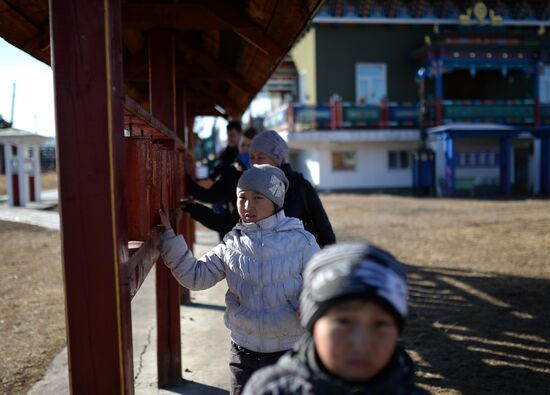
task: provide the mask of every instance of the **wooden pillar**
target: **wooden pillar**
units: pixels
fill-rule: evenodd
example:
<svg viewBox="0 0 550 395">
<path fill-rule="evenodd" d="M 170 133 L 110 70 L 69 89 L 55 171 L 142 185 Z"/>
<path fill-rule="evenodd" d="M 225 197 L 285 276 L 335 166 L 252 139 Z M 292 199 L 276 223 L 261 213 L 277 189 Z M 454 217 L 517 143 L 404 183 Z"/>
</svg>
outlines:
<svg viewBox="0 0 550 395">
<path fill-rule="evenodd" d="M 177 90 L 177 95 L 176 99 L 177 103 L 176 109 L 177 107 L 176 122 L 177 120 L 176 132 L 177 136 L 184 142 L 186 149 L 185 153 L 179 155 L 191 155 L 193 152 L 189 148 L 189 141 L 187 133 L 187 118 L 188 114 L 187 103 L 187 86 L 183 83 L 178 85 Z M 190 227 L 190 224 L 194 221 L 188 213 L 183 213 L 178 224 L 180 228 L 181 232 L 184 236 L 189 248 L 192 248 L 194 236 Z M 190 303 L 190 290 L 182 286 L 180 289 L 180 301 L 182 305 Z M 188 168 L 188 161 L 183 161 L 185 169 L 179 169 L 178 174 L 190 173 L 192 169 Z M 177 182 L 185 183 L 185 177 Z M 185 187 L 185 194 L 188 194 Z M 185 196 L 178 196 L 181 198 Z"/>
<path fill-rule="evenodd" d="M 186 142 L 185 138 L 186 120 L 185 122 L 186 113 L 186 87 L 184 83 L 177 85 L 176 96 L 176 125 L 175 130 L 176 134 L 184 143 Z"/>
<path fill-rule="evenodd" d="M 172 386 L 181 382 L 181 356 L 180 323 L 180 304 L 179 285 L 160 257 L 156 265 L 157 319 L 157 355 L 158 383 L 159 387 Z M 150 102 L 151 113 L 168 127 L 174 130 L 176 126 L 176 92 L 175 79 L 174 38 L 172 33 L 167 31 L 152 31 L 149 36 Z"/>
<path fill-rule="evenodd" d="M 540 86 L 541 74 L 543 73 L 544 67 L 542 60 L 539 60 L 534 63 L 533 79 L 534 81 L 533 91 L 534 89 L 534 122 L 536 126 L 541 126 L 541 114 L 540 91 Z"/>
<path fill-rule="evenodd" d="M 442 61 L 438 55 L 435 62 L 436 66 L 435 79 L 435 111 L 436 109 L 435 119 L 436 125 L 442 124 L 443 116 L 443 74 L 442 76 L 443 66 Z"/>
<path fill-rule="evenodd" d="M 65 288 L 67 335 L 71 394 L 133 394 L 133 370 L 131 309 L 125 262 L 128 258 L 126 226 L 127 222 L 123 128 L 123 108 L 124 90 L 122 76 L 121 6 L 119 0 L 92 1 L 82 0 L 50 0 L 50 26 L 56 109 L 59 185 L 61 208 L 62 251 Z"/>
</svg>

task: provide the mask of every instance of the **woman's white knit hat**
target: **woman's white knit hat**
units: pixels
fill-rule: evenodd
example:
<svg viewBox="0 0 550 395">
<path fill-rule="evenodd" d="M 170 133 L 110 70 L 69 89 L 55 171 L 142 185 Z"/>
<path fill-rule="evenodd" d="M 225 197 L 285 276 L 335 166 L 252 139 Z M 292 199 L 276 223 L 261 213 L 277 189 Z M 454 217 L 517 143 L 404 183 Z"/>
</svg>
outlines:
<svg viewBox="0 0 550 395">
<path fill-rule="evenodd" d="M 260 133 L 255 136 L 250 144 L 249 151 L 256 150 L 261 152 L 273 159 L 277 164 L 277 166 L 280 166 L 288 161 L 288 156 L 289 152 L 288 145 L 278 133 L 272 130 L 268 130 Z"/>
</svg>

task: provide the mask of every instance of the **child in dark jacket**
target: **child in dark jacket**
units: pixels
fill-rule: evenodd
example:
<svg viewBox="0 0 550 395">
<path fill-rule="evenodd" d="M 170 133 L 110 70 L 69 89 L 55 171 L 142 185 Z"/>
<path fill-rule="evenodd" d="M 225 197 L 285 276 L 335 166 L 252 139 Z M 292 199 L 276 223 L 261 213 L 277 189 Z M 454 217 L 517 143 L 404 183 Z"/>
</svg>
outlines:
<svg viewBox="0 0 550 395">
<path fill-rule="evenodd" d="M 416 386 L 413 362 L 398 342 L 407 312 L 407 286 L 404 272 L 399 262 L 387 252 L 375 247 L 360 243 L 344 243 L 327 247 L 315 255 L 308 264 L 304 276 L 304 288 L 301 295 L 301 322 L 309 332 L 296 345 L 293 350 L 283 356 L 276 365 L 260 370 L 254 374 L 245 388 L 244 395 L 270 394 L 274 395 L 297 394 L 306 395 L 337 394 L 412 395 L 428 394 L 424 390 Z"/>
</svg>

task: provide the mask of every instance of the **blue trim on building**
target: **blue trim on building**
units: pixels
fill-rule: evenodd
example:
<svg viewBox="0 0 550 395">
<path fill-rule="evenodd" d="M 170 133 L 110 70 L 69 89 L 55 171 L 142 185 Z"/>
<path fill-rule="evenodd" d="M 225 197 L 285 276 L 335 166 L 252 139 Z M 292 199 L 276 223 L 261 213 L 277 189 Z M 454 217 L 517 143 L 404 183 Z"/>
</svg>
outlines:
<svg viewBox="0 0 550 395">
<path fill-rule="evenodd" d="M 456 138 L 498 138 L 500 142 L 498 163 L 500 171 L 500 190 L 502 196 L 510 196 L 512 191 L 511 183 L 513 139 L 525 136 L 526 133 L 533 138 L 539 138 L 541 143 L 540 190 L 541 195 L 550 195 L 550 127 L 538 127 L 533 128 L 504 125 L 472 124 L 460 124 L 456 125 L 443 125 L 427 129 L 429 134 L 443 139 L 445 156 L 445 195 L 450 197 L 455 195 L 455 173 L 456 165 L 459 159 L 456 154 Z"/>
</svg>

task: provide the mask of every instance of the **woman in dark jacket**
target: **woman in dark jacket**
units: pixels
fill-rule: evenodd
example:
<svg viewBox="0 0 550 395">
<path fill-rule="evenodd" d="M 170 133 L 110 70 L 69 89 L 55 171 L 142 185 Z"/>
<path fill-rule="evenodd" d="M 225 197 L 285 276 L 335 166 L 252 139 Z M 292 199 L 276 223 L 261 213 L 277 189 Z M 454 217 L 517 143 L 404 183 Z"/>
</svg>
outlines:
<svg viewBox="0 0 550 395">
<path fill-rule="evenodd" d="M 288 158 L 288 147 L 286 143 L 278 133 L 272 130 L 269 130 L 258 134 L 252 141 L 249 150 L 250 164 L 269 164 L 280 167 L 289 181 L 289 188 L 286 194 L 283 208 L 287 216 L 299 218 L 304 224 L 304 228 L 315 236 L 318 244 L 322 247 L 337 242 L 330 222 L 318 195 L 317 192 L 309 182 L 299 173 L 293 170 L 287 162 Z"/>
<path fill-rule="evenodd" d="M 217 213 L 208 207 L 201 204 L 197 203 L 192 200 L 183 202 L 181 206 L 182 210 L 190 213 L 191 217 L 205 226 L 219 233 L 221 239 L 225 234 L 231 230 L 238 221 L 239 217 L 236 211 L 236 187 L 239 179 L 243 171 L 249 167 L 248 154 L 248 149 L 251 142 L 258 132 L 252 127 L 245 130 L 242 134 L 239 141 L 239 155 L 235 163 L 224 167 L 215 182 L 208 188 L 204 188 L 199 185 L 188 175 L 186 180 L 189 194 L 194 199 L 207 203 L 212 203 L 222 201 L 226 203 L 229 208 L 228 212 L 222 213 Z"/>
<path fill-rule="evenodd" d="M 289 181 L 289 187 L 286 194 L 283 208 L 286 216 L 299 218 L 304 224 L 304 228 L 315 236 L 318 244 L 322 247 L 337 242 L 330 222 L 316 190 L 301 174 L 293 170 L 287 162 L 288 156 L 288 146 L 276 131 L 271 130 L 260 133 L 253 138 L 248 151 L 250 159 L 250 165 L 261 164 L 269 164 L 281 168 Z M 190 194 L 196 199 L 206 202 L 211 202 L 223 199 L 235 202 L 236 196 L 236 187 L 240 172 L 236 171 L 227 172 L 209 189 L 202 188 L 192 182 L 188 184 Z M 215 213 L 207 207 L 196 203 L 188 203 L 182 209 L 189 212 L 193 218 L 209 228 L 217 231 L 221 234 L 227 233 L 238 221 L 238 215 L 221 215 Z"/>
</svg>

